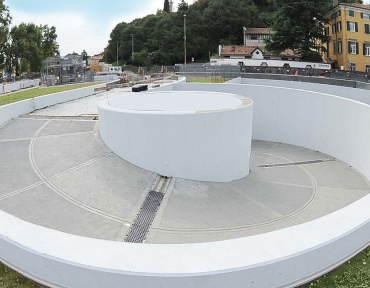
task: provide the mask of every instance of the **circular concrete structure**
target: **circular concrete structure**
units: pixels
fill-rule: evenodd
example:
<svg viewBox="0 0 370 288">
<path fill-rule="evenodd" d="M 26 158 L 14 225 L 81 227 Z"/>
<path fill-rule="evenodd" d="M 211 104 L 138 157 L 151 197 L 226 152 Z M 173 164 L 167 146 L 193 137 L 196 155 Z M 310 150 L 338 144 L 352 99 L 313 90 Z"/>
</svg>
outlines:
<svg viewBox="0 0 370 288">
<path fill-rule="evenodd" d="M 368 91 L 323 85 L 282 83 L 253 81 L 244 85 L 238 84 L 178 84 L 164 88 L 176 90 L 205 90 L 217 92 L 230 92 L 251 97 L 254 102 L 253 138 L 257 144 L 253 152 L 258 166 L 245 178 L 229 183 L 200 182 L 173 178 L 174 186 L 167 191 L 151 228 L 155 237 L 167 233 L 170 242 L 153 245 L 122 242 L 149 190 L 156 174 L 131 165 L 110 151 L 99 139 L 96 122 L 42 118 L 38 119 L 20 118 L 3 125 L 2 116 L 18 116 L 32 111 L 39 100 L 29 100 L 0 107 L 0 163 L 0 194 L 0 258 L 2 262 L 33 279 L 50 287 L 128 287 L 195 288 L 294 287 L 321 276 L 343 263 L 370 244 L 369 186 L 370 172 L 370 111 Z M 217 233 L 214 228 L 190 227 L 195 212 L 204 209 L 198 225 L 204 227 L 211 222 L 219 227 L 227 220 L 253 220 L 264 208 L 274 219 L 264 222 L 257 233 L 242 235 L 244 227 L 236 224 L 232 232 L 225 227 L 224 232 L 216 241 L 209 236 Z M 168 213 L 183 221 L 184 228 L 181 232 L 173 227 L 177 222 Z M 189 239 L 198 231 L 203 243 L 190 243 Z M 188 231 L 180 244 L 173 240 L 175 235 L 184 235 L 183 231 Z M 300 203 L 293 212 L 290 205 L 300 199 Z M 168 207 L 172 207 L 172 214 L 162 210 Z M 283 214 L 286 226 L 278 220 Z M 265 191 L 270 191 L 267 198 L 261 197 Z M 255 209 L 248 209 L 254 204 L 261 204 Z M 212 201 L 216 195 L 220 195 L 217 202 Z M 181 209 L 190 213 L 184 216 Z M 166 225 L 159 225 L 167 218 Z"/>
<path fill-rule="evenodd" d="M 103 140 L 110 149 L 124 159 L 137 166 L 162 175 L 200 181 L 227 182 L 245 177 L 249 172 L 249 162 L 251 143 L 253 108 L 253 103 L 249 98 L 227 93 L 183 91 L 184 92 L 161 92 L 128 94 L 103 101 L 99 105 L 100 134 Z"/>
</svg>

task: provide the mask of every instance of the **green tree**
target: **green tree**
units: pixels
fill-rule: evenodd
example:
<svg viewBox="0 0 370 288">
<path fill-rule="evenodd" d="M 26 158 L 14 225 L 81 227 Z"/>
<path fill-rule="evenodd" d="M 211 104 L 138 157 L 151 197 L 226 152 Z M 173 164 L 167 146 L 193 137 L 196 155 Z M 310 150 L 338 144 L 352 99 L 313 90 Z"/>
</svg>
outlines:
<svg viewBox="0 0 370 288">
<path fill-rule="evenodd" d="M 83 51 L 81 54 L 81 56 L 84 58 L 82 59 L 86 61 L 88 58 L 89 57 L 87 52 L 84 50 Z"/>
<path fill-rule="evenodd" d="M 185 12 L 189 9 L 189 5 L 184 0 L 180 0 L 182 1 L 178 4 L 178 12 L 184 13 Z"/>
<path fill-rule="evenodd" d="M 40 27 L 32 23 L 27 24 L 23 23 L 17 26 L 13 26 L 10 33 L 11 37 L 12 46 L 13 54 L 13 63 L 16 63 L 17 75 L 20 71 L 19 62 L 22 62 L 23 59 L 26 59 L 29 64 L 29 70 L 32 72 L 38 72 L 41 70 L 41 66 L 43 57 L 42 52 L 42 42 L 43 36 Z"/>
<path fill-rule="evenodd" d="M 163 11 L 169 13 L 170 12 L 169 1 L 170 0 L 165 0 L 164 3 L 164 7 Z"/>
<path fill-rule="evenodd" d="M 55 55 L 60 55 L 58 42 L 56 42 L 57 36 L 56 29 L 54 26 L 50 27 L 47 26 L 49 25 L 41 25 L 40 28 L 42 34 L 41 51 L 42 58 L 45 59 L 48 57 L 57 56 Z"/>
<path fill-rule="evenodd" d="M 130 23 L 120 22 L 111 32 L 108 46 L 106 50 L 106 57 L 108 62 L 115 62 L 117 58 L 117 43 L 119 60 L 127 64 L 138 64 L 140 59 L 141 66 L 153 64 L 162 65 L 172 65 L 176 63 L 182 63 L 184 59 L 184 17 L 186 13 L 187 53 L 189 60 L 192 56 L 198 61 L 208 61 L 209 53 L 217 52 L 219 44 L 228 44 L 239 45 L 243 43 L 242 27 L 267 27 L 271 22 L 271 12 L 267 9 L 260 8 L 251 0 L 199 0 L 190 5 L 186 1 L 181 0 L 176 13 L 167 13 L 159 9 L 155 15 L 148 15 L 143 18 L 136 19 Z M 134 42 L 135 60 L 131 60 L 131 34 L 134 34 Z M 136 55 L 142 51 L 144 53 Z"/>
<path fill-rule="evenodd" d="M 251 12 L 254 6 L 247 4 L 245 0 L 212 0 L 204 12 L 204 19 L 209 28 L 209 37 L 213 43 L 213 45 L 222 44 L 231 44 L 235 45 L 243 43 L 242 27 L 250 27 L 252 16 Z"/>
<path fill-rule="evenodd" d="M 266 48 L 277 53 L 279 53 L 286 49 L 291 49 L 300 53 L 303 60 L 312 61 L 321 61 L 320 51 L 326 51 L 322 44 L 326 43 L 328 41 L 328 37 L 323 34 L 324 26 L 328 21 L 325 15 L 329 10 L 331 5 L 331 0 L 277 0 L 278 10 L 275 17 L 273 27 L 272 27 L 276 32 L 268 42 Z"/>
<path fill-rule="evenodd" d="M 6 51 L 9 49 L 8 44 L 9 30 L 9 26 L 11 22 L 12 19 L 10 15 L 9 11 L 7 7 L 4 3 L 4 0 L 0 0 L 0 69 L 4 69 L 4 63 Z"/>
</svg>

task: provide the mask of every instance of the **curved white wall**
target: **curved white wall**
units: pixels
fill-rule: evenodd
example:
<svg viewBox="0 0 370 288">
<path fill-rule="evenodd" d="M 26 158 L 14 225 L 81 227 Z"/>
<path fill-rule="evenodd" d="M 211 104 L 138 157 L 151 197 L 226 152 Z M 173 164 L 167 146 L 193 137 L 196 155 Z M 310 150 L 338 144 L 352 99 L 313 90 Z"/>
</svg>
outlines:
<svg viewBox="0 0 370 288">
<path fill-rule="evenodd" d="M 124 159 L 137 166 L 161 175 L 201 181 L 226 182 L 242 178 L 248 175 L 251 144 L 253 108 L 251 99 L 230 94 L 187 91 L 188 92 L 164 92 L 131 94 L 102 101 L 99 105 L 99 115 L 100 133 L 103 140 L 110 149 Z"/>
<path fill-rule="evenodd" d="M 41 109 L 49 106 L 85 97 L 90 96 L 94 94 L 94 89 L 103 87 L 107 84 L 97 84 L 99 85 L 90 86 L 77 89 L 60 92 L 38 97 L 33 98 L 9 104 L 0 106 L 0 126 L 12 119 L 19 116 L 33 112 L 35 110 Z"/>
<path fill-rule="evenodd" d="M 32 278 L 51 287 L 119 287 L 142 288 L 190 287 L 199 288 L 290 287 L 298 285 L 325 273 L 340 264 L 370 243 L 370 194 L 356 202 L 338 211 L 313 221 L 272 232 L 249 237 L 210 243 L 175 245 L 148 245 L 96 240 L 66 234 L 27 223 L 0 211 L 0 259 Z M 200 85 L 196 84 L 186 85 L 171 85 L 176 90 L 206 90 L 228 92 L 245 95 L 254 100 L 254 138 L 289 143 L 315 149 L 334 156 L 352 165 L 370 179 L 370 106 L 354 101 L 320 93 L 314 93 L 301 90 L 252 85 L 222 84 Z M 357 89 L 352 89 L 351 93 L 356 93 Z"/>
<path fill-rule="evenodd" d="M 348 100 L 333 94 L 328 94 L 328 87 L 322 84 L 324 93 L 318 91 L 322 87 L 315 84 L 315 91 L 312 91 L 290 87 L 281 87 L 283 81 L 265 81 L 265 85 L 256 79 L 256 84 L 185 84 L 173 85 L 175 91 L 190 90 L 225 92 L 233 93 L 251 98 L 254 102 L 253 139 L 281 142 L 299 146 L 322 152 L 335 157 L 354 167 L 370 179 L 370 154 L 368 153 L 370 145 L 370 120 L 369 105 L 355 101 L 349 100 L 355 97 L 369 101 L 370 93 L 365 90 L 346 88 Z M 331 91 L 336 92 L 336 90 L 330 87 Z M 291 81 L 286 85 L 291 85 Z"/>
</svg>

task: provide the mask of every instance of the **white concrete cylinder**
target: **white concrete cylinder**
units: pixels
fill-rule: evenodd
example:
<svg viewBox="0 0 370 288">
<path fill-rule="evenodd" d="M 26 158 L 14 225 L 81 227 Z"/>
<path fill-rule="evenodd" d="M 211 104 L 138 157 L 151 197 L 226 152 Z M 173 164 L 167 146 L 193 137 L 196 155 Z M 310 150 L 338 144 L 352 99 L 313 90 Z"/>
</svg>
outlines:
<svg viewBox="0 0 370 288">
<path fill-rule="evenodd" d="M 245 177 L 249 172 L 249 163 L 251 144 L 253 109 L 253 102 L 249 98 L 227 93 L 183 91 L 181 92 L 162 92 L 130 93 L 103 101 L 99 105 L 100 134 L 103 140 L 112 151 L 124 159 L 137 166 L 157 173 L 161 175 L 200 181 L 227 182 Z"/>
</svg>

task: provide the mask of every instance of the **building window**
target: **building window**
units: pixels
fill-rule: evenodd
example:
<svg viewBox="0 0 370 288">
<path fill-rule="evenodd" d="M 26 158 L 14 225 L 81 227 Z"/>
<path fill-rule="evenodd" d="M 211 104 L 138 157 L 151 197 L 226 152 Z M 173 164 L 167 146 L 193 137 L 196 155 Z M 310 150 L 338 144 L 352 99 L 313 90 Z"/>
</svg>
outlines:
<svg viewBox="0 0 370 288">
<path fill-rule="evenodd" d="M 365 67 L 365 71 L 366 73 L 370 73 L 370 65 L 366 65 Z"/>
<path fill-rule="evenodd" d="M 348 44 L 348 50 L 350 54 L 359 54 L 358 43 L 359 42 L 349 41 Z"/>
<path fill-rule="evenodd" d="M 357 22 L 349 21 L 347 21 L 347 30 L 351 32 L 358 32 L 358 26 Z"/>
<path fill-rule="evenodd" d="M 326 27 L 325 30 L 325 35 L 327 36 L 331 35 L 330 34 L 329 30 L 330 31 L 329 27 Z"/>
<path fill-rule="evenodd" d="M 352 71 L 356 71 L 356 63 L 350 63 L 349 66 L 350 66 L 350 70 Z"/>
<path fill-rule="evenodd" d="M 340 9 L 337 13 L 337 16 L 340 17 L 341 15 L 341 11 Z"/>
<path fill-rule="evenodd" d="M 338 53 L 341 54 L 342 54 L 343 46 L 342 41 L 338 41 Z"/>
<path fill-rule="evenodd" d="M 370 34 L 370 24 L 364 24 L 365 28 L 365 32 L 366 34 Z"/>
<path fill-rule="evenodd" d="M 340 20 L 337 24 L 337 32 L 341 32 L 342 30 L 342 23 Z"/>
<path fill-rule="evenodd" d="M 366 56 L 370 56 L 370 43 L 365 43 L 363 48 L 364 50 L 364 55 Z"/>
<path fill-rule="evenodd" d="M 370 20 L 370 14 L 366 13 L 361 13 L 361 18 L 365 19 L 366 20 Z"/>
<path fill-rule="evenodd" d="M 351 17 L 355 17 L 355 11 L 353 10 L 349 10 L 349 16 Z"/>
<path fill-rule="evenodd" d="M 335 34 L 336 32 L 336 25 L 334 25 L 336 24 L 332 25 L 332 33 Z"/>
</svg>

